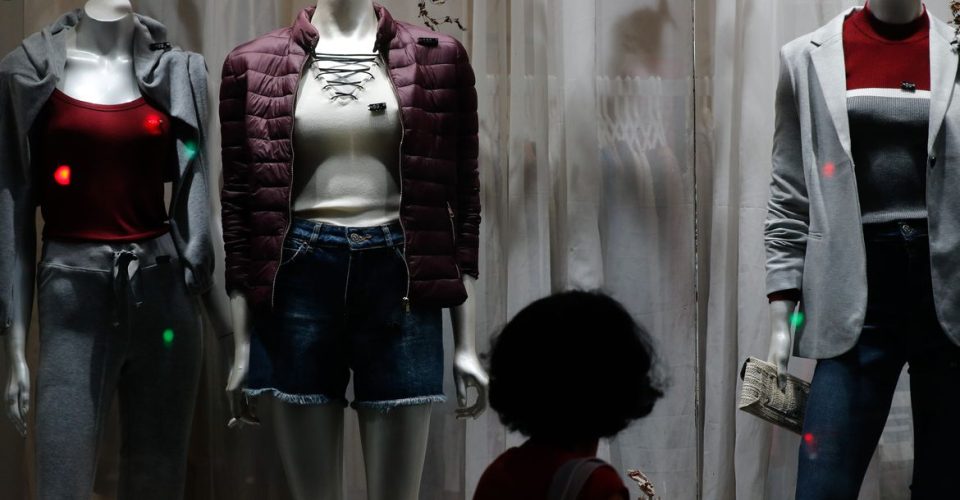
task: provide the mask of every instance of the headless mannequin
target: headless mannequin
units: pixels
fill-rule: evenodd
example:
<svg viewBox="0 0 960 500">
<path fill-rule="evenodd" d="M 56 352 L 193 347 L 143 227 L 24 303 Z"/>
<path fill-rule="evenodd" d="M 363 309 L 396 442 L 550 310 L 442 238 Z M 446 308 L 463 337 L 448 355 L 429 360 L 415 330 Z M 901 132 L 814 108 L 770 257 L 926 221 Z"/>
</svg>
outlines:
<svg viewBox="0 0 960 500">
<path fill-rule="evenodd" d="M 770 303 L 771 332 L 771 340 L 767 360 L 777 366 L 781 386 L 785 383 L 789 360 L 793 349 L 793 332 L 790 319 L 798 304 L 794 301 L 786 300 L 778 300 Z M 869 0 L 869 7 L 874 16 L 881 21 L 891 24 L 906 24 L 916 19 L 924 13 L 922 0 Z"/>
<path fill-rule="evenodd" d="M 133 38 L 137 23 L 130 0 L 89 0 L 84 7 L 85 17 L 66 39 L 66 63 L 63 77 L 57 84 L 57 89 L 76 99 L 90 103 L 110 105 L 132 102 L 141 96 L 133 65 Z M 15 316 L 7 335 L 7 354 L 10 367 L 6 392 L 7 413 L 22 436 L 26 435 L 28 414 L 30 403 L 30 377 L 26 359 L 25 346 L 30 324 L 34 290 L 36 246 L 33 237 L 23 238 L 25 248 L 17 249 L 22 258 L 18 263 Z M 219 335 L 229 332 L 229 313 L 220 306 L 210 292 L 203 295 L 204 304 Z M 23 221 L 32 235 L 36 231 L 32 213 L 29 221 Z"/>
<path fill-rule="evenodd" d="M 343 496 L 342 469 L 344 410 L 338 405 L 303 406 L 274 401 L 275 432 L 288 479 L 296 499 L 340 500 Z M 358 409 L 369 498 L 373 500 L 418 500 L 432 407 L 427 404 L 395 408 L 386 413 L 368 409 Z M 377 18 L 369 0 L 319 0 L 313 22 L 319 33 L 318 51 L 341 54 L 368 54 L 376 44 Z M 454 369 L 459 407 L 457 417 L 475 417 L 485 410 L 487 378 L 475 351 L 476 311 L 475 280 L 470 277 L 463 277 L 468 296 L 464 304 L 451 310 L 455 342 Z M 247 372 L 250 346 L 250 319 L 248 302 L 241 293 L 231 295 L 235 332 L 235 357 L 228 384 L 234 418 L 230 426 L 257 422 L 253 410 L 240 391 Z M 468 405 L 468 386 L 476 387 L 478 394 L 476 403 Z M 353 221 L 351 225 L 364 226 L 363 222 Z"/>
</svg>

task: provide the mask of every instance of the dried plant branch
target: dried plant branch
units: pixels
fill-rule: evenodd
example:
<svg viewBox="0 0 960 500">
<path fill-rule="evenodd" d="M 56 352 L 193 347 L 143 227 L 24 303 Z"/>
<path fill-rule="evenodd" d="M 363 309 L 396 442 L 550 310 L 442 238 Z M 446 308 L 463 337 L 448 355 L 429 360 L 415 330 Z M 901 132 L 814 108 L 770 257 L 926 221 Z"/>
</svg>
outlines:
<svg viewBox="0 0 960 500">
<path fill-rule="evenodd" d="M 952 13 L 953 19 L 951 23 L 956 26 L 955 33 L 955 38 L 952 43 L 956 48 L 958 44 L 960 39 L 960 1 L 954 0 L 950 0 L 950 8 Z"/>
<path fill-rule="evenodd" d="M 658 500 L 655 489 L 652 483 L 645 474 L 638 470 L 631 469 L 627 471 L 628 476 L 636 482 L 648 500 Z"/>
<path fill-rule="evenodd" d="M 455 18 L 448 16 L 444 16 L 442 19 L 433 17 L 429 12 L 427 8 L 427 0 L 419 0 L 418 4 L 419 10 L 419 17 L 427 27 L 434 31 L 436 31 L 441 25 L 448 24 L 455 24 L 461 31 L 467 31 L 467 29 L 462 23 L 459 17 Z M 444 5 L 448 0 L 429 0 L 432 5 Z"/>
</svg>

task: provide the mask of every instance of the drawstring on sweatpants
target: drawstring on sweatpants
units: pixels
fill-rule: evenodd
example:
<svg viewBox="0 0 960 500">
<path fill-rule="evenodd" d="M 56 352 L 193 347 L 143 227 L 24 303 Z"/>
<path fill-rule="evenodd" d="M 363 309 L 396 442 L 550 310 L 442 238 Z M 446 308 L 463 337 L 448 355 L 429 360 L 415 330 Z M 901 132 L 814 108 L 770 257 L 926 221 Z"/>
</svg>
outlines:
<svg viewBox="0 0 960 500">
<path fill-rule="evenodd" d="M 139 258 L 135 253 L 127 250 L 114 252 L 113 268 L 112 272 L 114 296 L 114 327 L 119 327 L 122 319 L 126 319 L 131 303 L 131 297 L 134 308 L 139 309 L 143 303 L 142 294 L 139 287 L 140 283 L 137 274 L 139 270 Z M 123 312 L 123 318 L 120 317 Z"/>
</svg>

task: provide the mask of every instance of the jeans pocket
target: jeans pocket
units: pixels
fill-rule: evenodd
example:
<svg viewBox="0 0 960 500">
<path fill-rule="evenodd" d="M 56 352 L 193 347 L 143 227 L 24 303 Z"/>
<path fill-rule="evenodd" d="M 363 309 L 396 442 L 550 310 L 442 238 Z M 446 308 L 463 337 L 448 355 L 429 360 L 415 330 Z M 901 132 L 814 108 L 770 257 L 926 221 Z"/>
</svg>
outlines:
<svg viewBox="0 0 960 500">
<path fill-rule="evenodd" d="M 283 242 L 282 253 L 281 266 L 292 263 L 295 259 L 301 255 L 309 248 L 309 244 L 307 242 L 297 239 L 289 238 Z"/>
</svg>

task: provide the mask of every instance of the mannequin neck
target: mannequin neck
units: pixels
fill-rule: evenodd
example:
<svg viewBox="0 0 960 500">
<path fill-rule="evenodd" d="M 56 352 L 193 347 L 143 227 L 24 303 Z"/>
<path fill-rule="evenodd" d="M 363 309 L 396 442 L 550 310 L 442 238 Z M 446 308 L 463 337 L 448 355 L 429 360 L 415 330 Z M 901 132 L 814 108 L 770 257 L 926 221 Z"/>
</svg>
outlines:
<svg viewBox="0 0 960 500">
<path fill-rule="evenodd" d="M 101 56 L 128 56 L 132 54 L 132 44 L 134 32 L 136 27 L 133 15 L 116 21 L 100 21 L 91 17 L 84 17 L 76 28 L 76 46 L 78 50 L 95 54 Z"/>
<path fill-rule="evenodd" d="M 371 0 L 318 0 L 316 10 L 311 21 L 318 31 L 321 39 L 349 39 L 358 40 L 375 37 L 378 25 L 376 16 Z"/>
<path fill-rule="evenodd" d="M 118 21 L 133 14 L 133 8 L 129 0 L 89 0 L 84 7 L 87 17 L 92 18 L 103 22 Z"/>
<path fill-rule="evenodd" d="M 912 22 L 922 15 L 924 11 L 922 0 L 869 0 L 867 4 L 872 14 L 879 20 L 885 23 L 892 24 L 904 24 Z"/>
<path fill-rule="evenodd" d="M 136 24 L 131 5 L 128 1 L 106 0 L 89 0 L 84 9 L 86 14 L 79 23 L 76 30 L 76 46 L 78 50 L 105 56 L 124 56 L 132 53 L 132 42 Z M 126 13 L 118 17 L 122 12 Z"/>
</svg>

